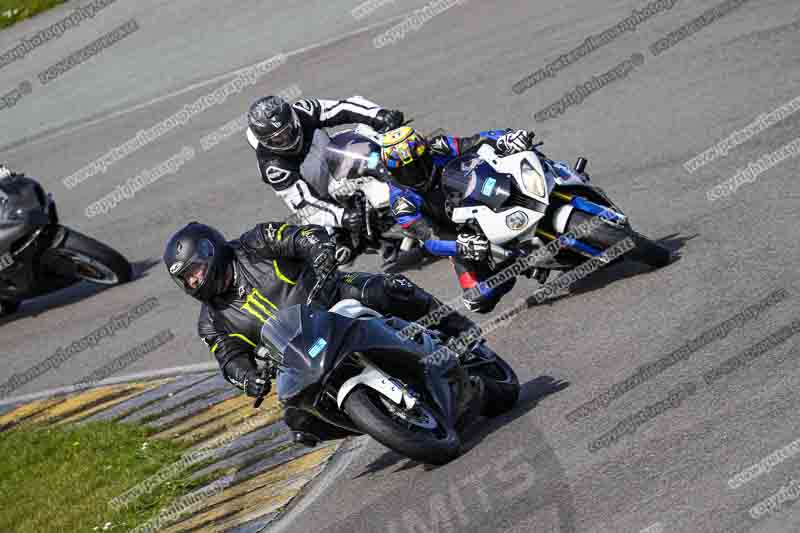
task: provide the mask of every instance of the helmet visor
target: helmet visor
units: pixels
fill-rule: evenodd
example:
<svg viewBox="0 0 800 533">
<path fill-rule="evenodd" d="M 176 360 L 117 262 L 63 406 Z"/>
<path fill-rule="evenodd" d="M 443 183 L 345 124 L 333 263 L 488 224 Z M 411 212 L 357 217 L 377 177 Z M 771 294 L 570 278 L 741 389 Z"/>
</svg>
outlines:
<svg viewBox="0 0 800 533">
<path fill-rule="evenodd" d="M 278 151 L 291 149 L 295 147 L 299 141 L 300 137 L 300 124 L 295 116 L 288 123 L 270 135 L 260 137 L 259 139 L 263 145 L 269 149 Z"/>
<path fill-rule="evenodd" d="M 414 188 L 425 188 L 430 181 L 433 168 L 429 153 L 409 163 L 389 170 L 393 178 L 401 185 Z"/>
<path fill-rule="evenodd" d="M 213 244 L 207 239 L 201 239 L 198 244 L 195 254 L 172 274 L 173 279 L 181 288 L 190 293 L 197 291 L 204 285 L 207 279 L 209 269 L 215 252 Z"/>
</svg>

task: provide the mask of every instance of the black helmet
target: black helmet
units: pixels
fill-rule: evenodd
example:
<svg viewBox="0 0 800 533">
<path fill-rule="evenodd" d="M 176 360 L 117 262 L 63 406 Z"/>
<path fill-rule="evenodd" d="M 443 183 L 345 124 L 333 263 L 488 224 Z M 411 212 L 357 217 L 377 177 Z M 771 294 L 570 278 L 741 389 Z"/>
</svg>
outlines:
<svg viewBox="0 0 800 533">
<path fill-rule="evenodd" d="M 189 295 L 201 301 L 209 301 L 226 290 L 226 274 L 233 257 L 232 251 L 223 235 L 212 227 L 196 222 L 191 222 L 172 236 L 166 246 L 163 259 L 173 281 Z"/>
<path fill-rule="evenodd" d="M 299 118 L 290 104 L 280 97 L 276 96 L 269 96 L 258 100 L 251 105 L 248 114 L 248 121 L 250 129 L 261 144 L 271 151 L 293 154 L 299 153 L 303 143 L 303 133 Z"/>
</svg>

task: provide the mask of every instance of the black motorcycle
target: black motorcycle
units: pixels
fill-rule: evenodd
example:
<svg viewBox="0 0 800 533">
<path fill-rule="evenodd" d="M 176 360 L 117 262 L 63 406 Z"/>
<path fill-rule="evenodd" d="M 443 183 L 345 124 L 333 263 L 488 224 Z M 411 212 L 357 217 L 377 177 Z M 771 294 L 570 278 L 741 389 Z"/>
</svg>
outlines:
<svg viewBox="0 0 800 533">
<path fill-rule="evenodd" d="M 59 224 L 55 203 L 50 194 L 46 194 L 38 182 L 23 175 L 15 174 L 0 179 L 0 316 L 15 312 L 23 300 L 39 296 L 65 288 L 82 280 L 105 285 L 110 285 L 128 282 L 132 277 L 132 266 L 123 256 L 111 248 L 76 231 Z"/>
<path fill-rule="evenodd" d="M 482 343 L 463 361 L 440 350 L 444 340 L 438 332 L 427 330 L 410 340 L 398 334 L 410 323 L 395 317 L 386 317 L 354 300 L 342 300 L 329 310 L 307 305 L 297 305 L 281 310 L 263 325 L 257 357 L 264 362 L 263 376 L 276 376 L 278 400 L 356 435 L 368 434 L 389 448 L 414 460 L 430 464 L 443 464 L 460 455 L 462 430 L 481 415 L 497 416 L 513 408 L 519 397 L 520 387 L 514 369 Z M 308 302 L 321 285 L 317 284 Z M 262 402 L 260 398 L 255 401 L 255 408 Z"/>
</svg>

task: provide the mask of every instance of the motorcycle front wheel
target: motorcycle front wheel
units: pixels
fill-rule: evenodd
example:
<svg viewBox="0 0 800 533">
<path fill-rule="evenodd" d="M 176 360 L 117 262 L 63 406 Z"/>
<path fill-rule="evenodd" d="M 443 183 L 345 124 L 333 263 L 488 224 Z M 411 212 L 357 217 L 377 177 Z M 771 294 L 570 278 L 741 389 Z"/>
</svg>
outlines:
<svg viewBox="0 0 800 533">
<path fill-rule="evenodd" d="M 492 362 L 469 368 L 470 375 L 476 375 L 483 380 L 487 396 L 482 414 L 490 418 L 499 416 L 513 409 L 518 402 L 521 388 L 516 373 L 508 363 L 498 355 Z"/>
<path fill-rule="evenodd" d="M 114 285 L 129 282 L 133 276 L 133 270 L 131 265 L 119 252 L 104 244 L 74 230 L 68 228 L 66 237 L 59 247 L 53 250 L 53 254 L 70 263 L 74 266 L 74 275 L 80 279 L 103 285 Z"/>
<path fill-rule="evenodd" d="M 636 247 L 627 253 L 632 259 L 644 263 L 653 268 L 660 268 L 669 264 L 671 260 L 671 252 L 657 243 L 633 230 L 630 226 L 617 226 L 603 222 L 593 228 L 591 234 L 583 238 L 590 244 L 605 250 L 626 239 L 631 238 Z M 585 213 L 575 210 L 570 218 L 568 225 L 568 231 L 572 231 L 583 224 L 589 223 L 592 217 Z"/>
<path fill-rule="evenodd" d="M 413 410 L 396 404 L 373 389 L 366 387 L 357 387 L 348 395 L 343 407 L 355 425 L 363 432 L 368 434 L 387 447 L 412 459 L 423 463 L 437 465 L 445 464 L 458 456 L 461 448 L 461 440 L 455 429 L 446 424 L 438 413 L 419 400 Z"/>
</svg>

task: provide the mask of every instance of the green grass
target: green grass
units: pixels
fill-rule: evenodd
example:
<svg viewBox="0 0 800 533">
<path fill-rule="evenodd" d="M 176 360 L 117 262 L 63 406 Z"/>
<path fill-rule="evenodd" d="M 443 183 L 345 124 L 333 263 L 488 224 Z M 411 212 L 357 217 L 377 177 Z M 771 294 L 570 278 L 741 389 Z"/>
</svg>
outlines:
<svg viewBox="0 0 800 533">
<path fill-rule="evenodd" d="M 98 422 L 78 427 L 21 429 L 0 433 L 0 528 L 3 533 L 92 532 L 97 525 L 100 532 L 108 521 L 113 524 L 106 531 L 128 531 L 156 516 L 159 510 L 166 508 L 175 499 L 209 480 L 187 481 L 187 476 L 201 465 L 196 465 L 120 511 L 115 511 L 107 502 L 166 466 L 178 460 L 188 446 L 168 441 L 147 439 L 152 432 L 140 426 L 108 422 Z"/>
<path fill-rule="evenodd" d="M 5 28 L 25 19 L 65 2 L 67 0 L 0 0 L 0 29 Z"/>
</svg>

